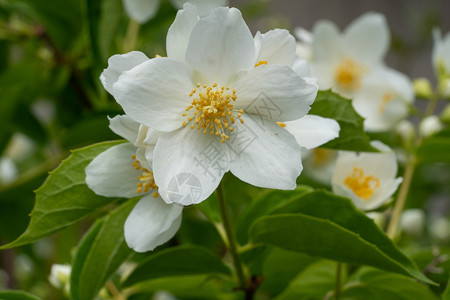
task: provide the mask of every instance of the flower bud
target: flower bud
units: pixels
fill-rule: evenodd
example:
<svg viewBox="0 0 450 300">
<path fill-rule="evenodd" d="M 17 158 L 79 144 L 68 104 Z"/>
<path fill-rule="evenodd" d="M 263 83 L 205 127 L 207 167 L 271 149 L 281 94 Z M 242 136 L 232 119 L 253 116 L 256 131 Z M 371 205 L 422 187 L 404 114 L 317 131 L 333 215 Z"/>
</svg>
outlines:
<svg viewBox="0 0 450 300">
<path fill-rule="evenodd" d="M 402 120 L 404 121 L 399 122 L 395 128 L 395 132 L 400 139 L 402 143 L 405 148 L 409 148 L 412 144 L 415 138 L 415 130 L 414 126 L 411 122 L 407 120 Z"/>
<path fill-rule="evenodd" d="M 450 240 L 450 222 L 445 218 L 441 217 L 433 220 L 430 225 L 430 233 L 433 239 L 437 240 L 439 242 L 446 242 Z"/>
<path fill-rule="evenodd" d="M 441 121 L 446 123 L 450 123 L 450 104 L 448 104 L 443 110 L 443 111 L 440 116 Z"/>
<path fill-rule="evenodd" d="M 424 119 L 423 119 L 419 125 L 419 131 L 422 137 L 428 137 L 443 129 L 443 126 L 440 120 L 437 116 L 433 115 L 429 116 Z"/>
<path fill-rule="evenodd" d="M 400 227 L 403 232 L 410 236 L 419 236 L 422 234 L 424 227 L 425 219 L 425 215 L 422 209 L 408 209 L 403 212 L 400 218 Z"/>
<path fill-rule="evenodd" d="M 53 264 L 51 268 L 51 272 L 49 278 L 48 278 L 50 282 L 54 287 L 59 288 L 65 288 L 67 284 L 69 284 L 70 279 L 71 267 L 70 265 L 54 264 Z"/>
<path fill-rule="evenodd" d="M 439 91 L 442 97 L 446 98 L 450 98 L 450 77 L 445 77 L 447 78 L 442 78 L 439 82 Z"/>
<path fill-rule="evenodd" d="M 430 98 L 432 94 L 432 90 L 431 85 L 428 79 L 424 78 L 418 78 L 414 80 L 413 84 L 415 95 L 418 97 L 428 99 Z"/>
</svg>

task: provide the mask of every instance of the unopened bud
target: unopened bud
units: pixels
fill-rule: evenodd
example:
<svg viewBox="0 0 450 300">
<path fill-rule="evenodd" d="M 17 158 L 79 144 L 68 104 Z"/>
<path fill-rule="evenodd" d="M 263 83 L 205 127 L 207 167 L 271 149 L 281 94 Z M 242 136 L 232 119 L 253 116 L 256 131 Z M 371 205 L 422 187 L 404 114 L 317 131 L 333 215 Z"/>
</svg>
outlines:
<svg viewBox="0 0 450 300">
<path fill-rule="evenodd" d="M 406 120 L 403 120 L 397 124 L 395 128 L 395 131 L 397 135 L 400 139 L 402 143 L 405 148 L 409 148 L 412 144 L 415 138 L 415 131 L 414 126 L 410 121 Z"/>
<path fill-rule="evenodd" d="M 439 242 L 446 242 L 450 240 L 450 222 L 445 218 L 438 218 L 434 220 L 433 220 L 430 225 L 430 233 L 433 238 Z"/>
<path fill-rule="evenodd" d="M 445 123 L 450 123 L 450 104 L 448 104 L 444 109 L 440 116 L 441 121 Z"/>
<path fill-rule="evenodd" d="M 424 78 L 418 78 L 413 81 L 414 91 L 416 96 L 421 98 L 428 99 L 430 98 L 432 94 L 432 90 L 431 85 L 428 79 Z"/>
<path fill-rule="evenodd" d="M 51 272 L 49 278 L 48 278 L 50 282 L 54 287 L 59 288 L 65 288 L 65 286 L 69 283 L 71 270 L 71 265 L 53 264 L 51 268 Z"/>
<path fill-rule="evenodd" d="M 442 78 L 439 82 L 439 91 L 442 97 L 450 99 L 450 77 L 445 77 L 447 78 Z"/>
<path fill-rule="evenodd" d="M 403 232 L 410 236 L 419 236 L 422 234 L 424 227 L 425 219 L 425 215 L 422 209 L 408 209 L 403 212 L 400 219 L 400 227 Z"/>
<path fill-rule="evenodd" d="M 427 117 L 420 122 L 419 127 L 419 131 L 422 137 L 428 137 L 443 129 L 443 126 L 440 120 L 437 116 L 433 115 Z"/>
</svg>

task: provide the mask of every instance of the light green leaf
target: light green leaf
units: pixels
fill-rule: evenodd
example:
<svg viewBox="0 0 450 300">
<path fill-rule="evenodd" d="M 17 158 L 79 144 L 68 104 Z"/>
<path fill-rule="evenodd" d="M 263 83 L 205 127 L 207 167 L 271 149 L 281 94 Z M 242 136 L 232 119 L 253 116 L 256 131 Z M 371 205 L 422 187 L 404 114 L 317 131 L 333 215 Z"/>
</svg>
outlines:
<svg viewBox="0 0 450 300">
<path fill-rule="evenodd" d="M 236 236 L 239 243 L 243 244 L 247 243 L 248 239 L 248 232 L 252 225 L 254 221 L 260 217 L 269 213 L 278 207 L 295 198 L 306 192 L 312 191 L 312 188 L 305 186 L 298 186 L 294 191 L 274 190 L 269 191 L 263 194 L 259 197 L 252 201 L 250 205 L 245 209 L 238 221 L 236 229 Z"/>
<path fill-rule="evenodd" d="M 437 135 L 429 138 L 423 141 L 417 150 L 417 155 L 420 160 L 424 162 L 445 162 L 450 163 L 450 136 L 441 135 Z"/>
<path fill-rule="evenodd" d="M 275 299 L 278 300 L 290 300 L 294 299 L 298 300 L 325 299 L 325 295 L 334 288 L 334 279 L 336 266 L 336 262 L 326 261 L 320 261 L 310 265 L 295 278 L 291 282 L 284 292 L 280 296 Z"/>
<path fill-rule="evenodd" d="M 354 207 L 350 200 L 325 191 L 316 191 L 304 194 L 272 212 L 275 215 L 259 218 L 252 227 L 250 234 L 253 243 L 262 243 L 280 247 L 289 250 L 303 252 L 310 255 L 355 264 L 363 264 L 411 276 L 428 283 L 433 283 L 420 272 L 414 262 L 404 255 L 378 227 L 373 221 Z"/>
<path fill-rule="evenodd" d="M 364 119 L 354 110 L 350 100 L 344 98 L 330 90 L 320 91 L 319 92 L 311 108 L 309 114 L 317 115 L 336 120 L 339 124 L 341 129 L 340 130 L 339 137 L 321 146 L 326 148 L 343 150 L 358 151 L 371 151 L 378 152 L 370 144 L 370 140 L 364 131 L 363 122 Z"/>
<path fill-rule="evenodd" d="M 354 299 L 377 300 L 381 299 L 386 300 L 406 300 L 417 299 L 436 300 L 438 299 L 427 287 L 420 283 L 404 276 L 370 268 L 368 267 L 364 267 L 357 271 L 357 272 L 353 277 L 357 279 L 348 283 L 343 288 L 341 296 L 344 299 Z"/>
<path fill-rule="evenodd" d="M 72 155 L 61 163 L 55 170 L 51 172 L 44 184 L 36 191 L 36 202 L 32 212 L 30 224 L 24 233 L 14 241 L 1 247 L 0 249 L 15 247 L 30 243 L 55 233 L 70 225 L 75 223 L 86 217 L 97 209 L 114 201 L 114 199 L 99 196 L 89 189 L 85 183 L 85 168 L 93 158 L 102 152 L 115 145 L 123 142 L 121 141 L 113 141 L 111 142 L 105 142 L 93 145 L 73 151 Z"/>
<path fill-rule="evenodd" d="M 210 251 L 206 248 L 195 246 L 181 246 L 181 247 L 165 249 L 151 256 L 147 259 L 140 263 L 124 282 L 124 286 L 130 286 L 139 282 L 151 279 L 163 277 L 186 275 L 215 274 L 221 274 L 230 275 L 230 269 L 226 266 Z"/>
<path fill-rule="evenodd" d="M 0 290 L 0 299 L 5 300 L 39 300 L 41 299 L 37 297 L 28 293 L 22 291 L 6 290 Z"/>
<path fill-rule="evenodd" d="M 98 292 L 109 278 L 133 251 L 126 245 L 124 235 L 124 223 L 129 214 L 137 202 L 137 198 L 126 202 L 119 207 L 114 211 L 97 222 L 84 237 L 77 249 L 72 266 L 71 281 L 71 295 L 74 300 L 94 299 Z"/>
</svg>

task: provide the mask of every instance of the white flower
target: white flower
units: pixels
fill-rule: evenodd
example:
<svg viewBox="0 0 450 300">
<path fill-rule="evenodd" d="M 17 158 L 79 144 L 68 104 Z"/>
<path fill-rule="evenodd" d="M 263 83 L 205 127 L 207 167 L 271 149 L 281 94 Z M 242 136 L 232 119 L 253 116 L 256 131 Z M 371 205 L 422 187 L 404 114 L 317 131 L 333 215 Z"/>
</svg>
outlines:
<svg viewBox="0 0 450 300">
<path fill-rule="evenodd" d="M 402 178 L 395 178 L 397 171 L 397 163 L 395 153 L 390 150 L 387 146 L 377 141 L 373 141 L 372 146 L 382 151 L 382 153 L 361 153 L 344 151 L 339 152 L 335 167 L 335 171 L 332 178 L 332 186 L 333 192 L 341 196 L 350 198 L 357 207 L 363 210 L 372 210 L 377 208 L 384 204 L 392 195 L 402 181 Z"/>
<path fill-rule="evenodd" d="M 420 135 L 424 137 L 428 137 L 434 134 L 443 129 L 443 125 L 439 118 L 440 117 L 434 116 L 436 115 L 432 115 L 425 118 L 420 122 L 419 127 L 419 131 Z"/>
<path fill-rule="evenodd" d="M 338 151 L 329 149 L 319 148 L 308 150 L 302 153 L 304 165 L 304 172 L 311 178 L 323 184 L 330 186 L 332 177 L 334 172 Z"/>
<path fill-rule="evenodd" d="M 18 170 L 13 160 L 8 157 L 9 156 L 5 156 L 0 158 L 0 185 L 7 185 L 15 181 L 18 175 Z"/>
<path fill-rule="evenodd" d="M 322 126 L 323 118 L 312 116 L 304 118 L 317 93 L 317 87 L 312 80 L 299 78 L 290 65 L 295 62 L 295 41 L 286 36 L 285 31 L 275 31 L 253 38 L 239 11 L 233 8 L 215 8 L 208 17 L 200 18 L 194 6 L 186 3 L 183 10 L 179 11 L 167 35 L 167 58 L 148 59 L 143 53 L 135 52 L 110 58 L 108 67 L 101 76 L 104 85 L 133 120 L 160 132 L 152 157 L 146 155 L 147 160 L 152 160 L 156 183 L 162 198 L 168 203 L 179 203 L 185 205 L 202 202 L 215 190 L 225 172 L 229 171 L 242 180 L 257 186 L 282 189 L 293 189 L 296 185 L 296 179 L 302 170 L 300 146 L 313 147 L 336 137 L 339 127 L 335 121 L 325 121 L 326 125 Z M 306 132 L 301 132 L 295 137 L 282 127 L 299 128 L 305 124 L 326 133 L 326 138 Z M 191 187 L 198 192 L 195 197 L 185 197 L 188 190 L 183 181 L 189 177 Z M 289 46 L 292 53 L 283 52 L 277 57 L 277 51 L 284 50 Z M 282 41 L 282 47 L 275 47 L 275 41 Z M 294 47 L 290 47 L 291 39 L 294 43 Z M 260 40 L 260 47 L 255 46 Z"/>
<path fill-rule="evenodd" d="M 133 19 L 142 24 L 150 20 L 155 16 L 160 4 L 161 0 L 123 0 L 123 3 L 125 10 L 129 17 Z M 202 16 L 207 15 L 210 11 L 216 7 L 222 6 L 226 6 L 228 4 L 228 0 L 188 0 L 190 1 L 182 0 L 171 0 L 172 4 L 178 9 L 182 9 L 184 2 L 190 2 L 198 7 L 199 15 Z"/>
<path fill-rule="evenodd" d="M 440 242 L 444 243 L 449 241 L 450 239 L 450 224 L 449 220 L 444 217 L 437 217 L 432 220 L 430 226 L 430 233 L 433 238 L 439 242 Z"/>
<path fill-rule="evenodd" d="M 400 221 L 400 227 L 402 231 L 411 236 L 420 236 L 424 230 L 425 220 L 425 212 L 421 209 L 407 209 L 401 214 Z"/>
<path fill-rule="evenodd" d="M 432 56 L 433 65 L 437 74 L 445 74 L 450 75 L 450 32 L 446 34 L 444 38 L 442 36 L 439 28 L 433 28 L 433 34 L 434 42 Z"/>
<path fill-rule="evenodd" d="M 57 264 L 53 264 L 51 267 L 51 271 L 48 279 L 53 286 L 60 289 L 66 287 L 70 282 L 71 266 L 69 265 Z"/>
<path fill-rule="evenodd" d="M 95 193 L 103 196 L 131 198 L 142 195 L 142 197 L 127 218 L 124 228 L 125 239 L 128 246 L 138 252 L 149 251 L 166 242 L 175 235 L 181 224 L 182 207 L 177 205 L 170 205 L 165 203 L 158 194 L 158 189 L 154 180 L 151 163 L 145 159 L 146 153 L 153 153 L 154 139 L 158 134 L 124 116 L 117 116 L 110 120 L 110 127 L 114 132 L 128 140 L 130 142 L 111 147 L 96 157 L 86 168 L 86 183 Z"/>
<path fill-rule="evenodd" d="M 319 89 L 327 89 L 331 88 L 342 95 L 353 99 L 353 104 L 357 112 L 366 119 L 364 125 L 367 130 L 372 131 L 388 130 L 407 115 L 409 105 L 413 99 L 413 86 L 406 76 L 384 66 L 383 59 L 389 44 L 389 30 L 384 17 L 380 14 L 374 13 L 367 13 L 352 22 L 341 35 L 333 23 L 325 21 L 319 22 L 313 29 L 313 36 L 311 46 L 314 58 L 310 62 L 312 75 L 318 78 Z"/>
</svg>

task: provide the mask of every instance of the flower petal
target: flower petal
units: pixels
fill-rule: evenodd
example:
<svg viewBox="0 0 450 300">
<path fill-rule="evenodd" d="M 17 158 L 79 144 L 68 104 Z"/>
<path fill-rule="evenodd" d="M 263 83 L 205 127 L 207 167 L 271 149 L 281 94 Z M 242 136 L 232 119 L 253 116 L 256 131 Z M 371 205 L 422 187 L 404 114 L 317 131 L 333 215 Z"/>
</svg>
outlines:
<svg viewBox="0 0 450 300">
<path fill-rule="evenodd" d="M 388 25 L 383 15 L 376 13 L 366 13 L 352 22 L 346 29 L 343 38 L 344 45 L 347 45 L 347 50 L 350 56 L 358 59 L 356 60 L 367 62 L 380 62 L 388 50 L 390 37 Z"/>
<path fill-rule="evenodd" d="M 129 17 L 133 19 L 142 24 L 154 17 L 158 9 L 161 0 L 123 0 L 124 7 Z"/>
<path fill-rule="evenodd" d="M 131 143 L 133 144 L 135 143 L 138 136 L 138 135 L 140 124 L 134 121 L 126 115 L 118 115 L 112 118 L 107 117 L 110 122 L 109 128 L 115 133 L 120 136 L 126 139 Z"/>
<path fill-rule="evenodd" d="M 229 1 L 225 0 L 189 0 L 189 2 L 196 6 L 198 11 L 198 14 L 202 17 L 208 15 L 214 8 L 222 6 L 227 6 Z M 184 3 L 187 1 L 185 0 L 171 0 L 174 6 L 178 8 L 178 9 L 182 8 Z"/>
<path fill-rule="evenodd" d="M 245 23 L 239 10 L 232 8 L 219 7 L 213 10 L 210 15 L 199 20 L 192 32 L 186 54 L 186 62 L 195 70 L 199 71 L 202 76 L 208 80 L 207 84 L 211 84 L 215 82 L 222 84 L 226 83 L 229 77 L 233 74 L 241 70 L 247 69 L 254 66 L 255 48 L 252 35 L 249 29 Z"/>
<path fill-rule="evenodd" d="M 276 121 L 289 121 L 298 119 L 306 115 L 317 94 L 317 85 L 300 78 L 290 67 L 279 65 L 262 65 L 247 71 L 240 72 L 235 79 L 230 85 L 237 91 L 237 98 L 235 106 L 238 109 L 243 109 L 244 113 L 257 114 L 269 119 Z"/>
<path fill-rule="evenodd" d="M 131 157 L 136 153 L 136 149 L 132 144 L 126 143 L 112 147 L 98 155 L 85 169 L 86 175 L 86 183 L 90 189 L 94 191 L 96 194 L 108 197 L 118 197 L 131 198 L 137 196 L 137 192 L 138 176 L 142 176 L 142 171 L 136 170 L 132 164 L 134 161 Z"/>
<path fill-rule="evenodd" d="M 340 33 L 336 25 L 331 22 L 327 21 L 318 21 L 314 27 L 313 30 L 312 52 L 315 60 L 321 63 L 334 63 L 339 61 L 343 56 L 343 49 L 345 48 L 340 37 Z"/>
<path fill-rule="evenodd" d="M 151 128 L 162 131 L 172 131 L 182 126 L 181 116 L 183 111 L 190 103 L 189 94 L 194 85 L 191 80 L 192 71 L 183 63 L 172 59 L 164 58 L 154 58 L 136 67 L 129 71 L 123 73 L 113 87 L 114 95 L 117 101 L 123 108 L 127 115 L 136 121 Z"/>
<path fill-rule="evenodd" d="M 111 94 L 113 94 L 113 90 L 112 86 L 118 79 L 123 72 L 127 71 L 144 62 L 150 59 L 143 53 L 138 51 L 133 51 L 122 55 L 115 55 L 111 56 L 108 60 L 108 67 L 100 74 L 100 79 L 105 89 Z"/>
<path fill-rule="evenodd" d="M 256 63 L 259 61 L 267 61 L 268 64 L 280 64 L 289 66 L 293 65 L 295 58 L 296 45 L 295 38 L 287 30 L 283 29 L 275 29 L 271 30 L 264 34 L 257 32 L 255 39 L 256 53 L 258 56 L 255 62 Z"/>
<path fill-rule="evenodd" d="M 296 59 L 293 64 L 292 67 L 292 68 L 297 75 L 303 78 L 308 77 L 310 77 L 310 70 L 309 65 L 307 61 L 303 59 Z"/>
<path fill-rule="evenodd" d="M 153 165 L 156 183 L 159 188 L 159 192 L 164 201 L 168 203 L 176 203 L 184 205 L 196 204 L 204 200 L 212 194 L 220 182 L 223 174 L 229 170 L 229 163 L 228 154 L 224 145 L 220 143 L 220 138 L 215 136 L 205 135 L 199 130 L 186 127 L 169 133 L 162 134 L 158 140 L 153 155 Z"/>
<path fill-rule="evenodd" d="M 171 205 L 166 204 L 159 196 L 155 198 L 150 195 L 146 195 L 135 206 L 127 218 L 124 227 L 124 233 L 126 242 L 128 246 L 137 252 L 145 252 L 153 249 L 171 239 L 179 229 L 182 217 L 182 206 L 173 204 Z"/>
<path fill-rule="evenodd" d="M 301 153 L 301 148 L 295 140 L 293 136 L 274 122 L 270 120 L 264 120 L 264 125 L 258 120 L 243 114 L 244 123 L 236 125 L 235 133 L 226 144 L 230 147 L 232 151 L 230 171 L 241 180 L 256 186 L 268 188 L 283 189 L 294 189 L 296 186 L 296 179 L 300 174 L 302 170 Z"/>
<path fill-rule="evenodd" d="M 183 10 L 179 10 L 174 21 L 170 27 L 168 31 L 166 40 L 167 56 L 174 59 L 185 62 L 185 55 L 189 40 L 193 29 L 199 18 L 196 7 L 190 3 L 186 3 L 183 8 Z"/>
<path fill-rule="evenodd" d="M 310 149 L 317 147 L 339 136 L 340 126 L 335 120 L 318 116 L 312 115 L 307 115 L 297 120 L 284 123 L 286 125 L 285 129 L 291 133 L 295 138 L 298 143 L 303 147 Z"/>
</svg>

